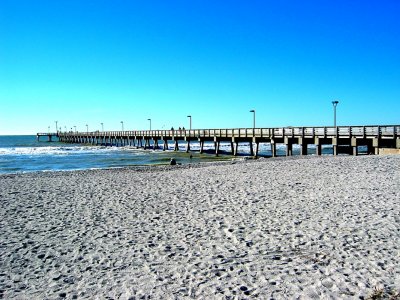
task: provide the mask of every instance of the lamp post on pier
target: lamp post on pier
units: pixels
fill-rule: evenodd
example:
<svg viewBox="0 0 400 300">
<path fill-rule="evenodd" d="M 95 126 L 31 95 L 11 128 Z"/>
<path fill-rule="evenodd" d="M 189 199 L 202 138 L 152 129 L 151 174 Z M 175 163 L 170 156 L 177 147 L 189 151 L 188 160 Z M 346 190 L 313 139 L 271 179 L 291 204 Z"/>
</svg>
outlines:
<svg viewBox="0 0 400 300">
<path fill-rule="evenodd" d="M 149 121 L 150 127 L 150 132 L 152 130 L 151 121 L 150 117 L 149 119 L 146 119 Z"/>
<path fill-rule="evenodd" d="M 256 121 L 256 119 L 255 110 L 250 110 L 249 112 L 253 113 L 253 129 L 255 129 Z"/>
<path fill-rule="evenodd" d="M 48 126 L 48 134 L 50 134 L 50 126 Z"/>
<path fill-rule="evenodd" d="M 86 124 L 87 132 L 88 135 L 88 124 Z"/>
<path fill-rule="evenodd" d="M 336 127 L 336 108 L 339 102 L 340 101 L 335 100 L 337 101 L 332 101 L 333 106 L 334 110 L 334 127 Z"/>
<path fill-rule="evenodd" d="M 122 120 L 121 122 L 120 122 L 122 127 L 122 131 L 124 131 L 124 124 Z"/>
<path fill-rule="evenodd" d="M 188 117 L 190 122 L 189 124 L 190 126 L 189 125 L 189 130 L 193 129 L 192 128 L 192 116 L 190 115 L 186 116 Z"/>
<path fill-rule="evenodd" d="M 58 121 L 55 121 L 56 125 L 56 133 L 58 133 L 58 124 L 57 126 Z"/>
<path fill-rule="evenodd" d="M 102 131 L 103 133 L 104 131 L 104 126 L 103 125 L 105 124 L 101 123 Z"/>
<path fill-rule="evenodd" d="M 77 132 L 76 127 L 74 124 L 74 128 L 75 134 Z"/>
</svg>

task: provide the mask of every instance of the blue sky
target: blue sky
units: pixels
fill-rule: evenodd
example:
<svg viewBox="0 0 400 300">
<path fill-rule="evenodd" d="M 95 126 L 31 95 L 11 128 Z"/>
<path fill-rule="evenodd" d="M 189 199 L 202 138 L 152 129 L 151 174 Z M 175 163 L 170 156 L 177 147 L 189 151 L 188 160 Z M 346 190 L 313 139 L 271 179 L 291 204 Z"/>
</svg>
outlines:
<svg viewBox="0 0 400 300">
<path fill-rule="evenodd" d="M 337 111 L 337 125 L 400 124 L 400 0 L 361 1 L 295 0 L 269 1 L 183 1 L 149 1 L 13 0 L 1 0 L 0 5 L 0 134 L 30 134 L 55 129 L 55 120 L 64 129 L 76 126 L 78 130 L 99 130 L 103 121 L 105 130 L 120 130 L 122 120 L 126 129 L 148 129 L 151 117 L 153 129 L 189 126 L 187 115 L 192 115 L 193 128 L 225 128 L 252 127 L 252 115 L 249 110 L 256 109 L 256 127 L 305 126 L 333 126 L 333 100 L 339 100 Z"/>
</svg>

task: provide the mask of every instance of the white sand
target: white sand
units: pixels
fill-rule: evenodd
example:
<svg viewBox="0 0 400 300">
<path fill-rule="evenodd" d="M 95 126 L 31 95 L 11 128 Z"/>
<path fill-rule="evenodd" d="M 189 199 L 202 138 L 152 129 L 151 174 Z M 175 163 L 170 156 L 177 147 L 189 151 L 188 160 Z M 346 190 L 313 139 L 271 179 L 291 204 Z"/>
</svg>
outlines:
<svg viewBox="0 0 400 300">
<path fill-rule="evenodd" d="M 385 294 L 400 292 L 400 156 L 328 157 L 330 156 L 290 159 L 271 159 L 214 165 L 210 164 L 195 168 L 181 167 L 153 168 L 143 171 L 132 169 L 45 173 L 0 176 L 0 298 L 9 299 L 104 298 L 117 299 L 201 299 L 242 299 L 251 298 L 270 299 L 358 299 L 373 294 L 375 289 L 381 289 Z"/>
</svg>

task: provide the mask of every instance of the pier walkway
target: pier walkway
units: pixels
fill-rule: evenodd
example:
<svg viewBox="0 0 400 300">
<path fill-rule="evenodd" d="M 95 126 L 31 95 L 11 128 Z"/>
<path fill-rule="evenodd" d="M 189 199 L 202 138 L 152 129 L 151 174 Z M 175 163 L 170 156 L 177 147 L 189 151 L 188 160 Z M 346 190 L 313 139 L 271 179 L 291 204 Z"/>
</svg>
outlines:
<svg viewBox="0 0 400 300">
<path fill-rule="evenodd" d="M 50 142 L 52 142 L 54 137 L 58 137 L 58 133 L 38 133 L 36 134 L 37 138 L 37 141 L 40 141 L 40 137 L 47 137 L 47 141 Z"/>
<path fill-rule="evenodd" d="M 301 155 L 307 155 L 308 145 L 316 145 L 316 154 L 320 156 L 322 145 L 332 145 L 334 155 L 344 152 L 358 156 L 358 146 L 366 146 L 369 154 L 378 154 L 381 148 L 400 149 L 400 125 L 377 125 L 375 126 L 348 126 L 326 127 L 296 127 L 274 128 L 252 128 L 218 129 L 170 130 L 162 130 L 86 132 L 60 132 L 56 134 L 60 142 L 112 146 L 131 146 L 158 149 L 161 142 L 163 150 L 168 149 L 168 141 L 173 141 L 175 151 L 179 150 L 178 142 L 183 140 L 186 144 L 186 151 L 190 152 L 190 142 L 195 141 L 200 143 L 200 153 L 203 153 L 204 142 L 214 142 L 216 155 L 220 154 L 220 142 L 227 142 L 231 144 L 231 155 L 237 155 L 238 143 L 248 143 L 250 156 L 258 156 L 259 143 L 270 143 L 272 156 L 276 156 L 276 144 L 282 144 L 286 145 L 286 156 L 292 155 L 293 145 L 300 145 Z M 47 135 L 51 139 L 52 134 L 38 134 L 38 136 Z"/>
</svg>

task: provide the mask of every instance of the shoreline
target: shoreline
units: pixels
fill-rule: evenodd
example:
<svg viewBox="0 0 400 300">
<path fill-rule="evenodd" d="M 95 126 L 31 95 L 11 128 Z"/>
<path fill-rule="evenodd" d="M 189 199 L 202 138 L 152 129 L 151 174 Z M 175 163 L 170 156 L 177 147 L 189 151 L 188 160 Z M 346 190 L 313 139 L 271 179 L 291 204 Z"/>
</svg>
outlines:
<svg viewBox="0 0 400 300">
<path fill-rule="evenodd" d="M 51 170 L 43 170 L 21 171 L 13 173 L 0 173 L 0 177 L 9 175 L 16 176 L 28 174 L 59 173 L 67 172 L 67 173 L 108 170 L 138 170 L 136 171 L 160 168 L 172 169 L 177 168 L 200 168 L 204 166 L 234 164 L 249 163 L 269 160 L 274 161 L 297 160 L 306 160 L 316 158 L 334 158 L 335 156 L 328 154 L 318 156 L 314 154 L 308 155 L 279 156 L 275 157 L 265 156 L 260 156 L 256 158 L 247 155 L 233 156 L 227 154 L 225 158 L 221 159 L 216 158 L 215 160 L 198 161 L 193 163 L 190 162 L 186 163 L 180 163 L 178 159 L 176 166 L 165 163 L 143 164 L 118 166 L 101 167 L 97 168 L 95 167 L 84 169 L 73 169 Z M 335 157 L 353 157 L 352 155 L 344 154 L 340 154 Z M 396 154 L 382 154 L 378 156 L 391 156 Z M 356 157 L 372 156 L 371 155 L 363 154 Z M 173 158 L 172 154 L 170 158 Z"/>
<path fill-rule="evenodd" d="M 220 156 L 215 156 L 215 150 L 212 142 L 207 142 L 204 146 L 202 155 L 200 152 L 199 144 L 195 142 L 191 143 L 191 151 L 187 154 L 181 143 L 179 151 L 175 151 L 171 148 L 165 151 L 148 149 L 146 150 L 132 146 L 114 147 L 108 147 L 97 145 L 91 145 L 38 142 L 34 139 L 27 137 L 17 138 L 16 136 L 1 140 L 2 145 L 0 148 L 0 174 L 16 174 L 43 171 L 55 171 L 68 170 L 72 171 L 88 169 L 103 169 L 119 167 L 167 164 L 168 166 L 170 158 L 175 158 L 178 163 L 187 164 L 206 161 L 214 161 L 229 160 L 237 158 L 241 159 L 250 156 L 250 150 L 246 144 L 242 144 L 238 145 L 238 156 L 232 156 L 230 150 L 230 143 L 221 143 L 219 148 Z M 259 147 L 259 157 L 269 158 L 273 155 L 268 144 L 261 143 Z M 285 145 L 277 144 L 277 156 L 286 156 L 286 149 Z M 321 147 L 322 155 L 329 155 L 333 153 L 333 148 L 327 145 Z M 301 155 L 301 147 L 293 146 L 293 155 Z M 312 155 L 316 153 L 316 148 L 311 145 L 309 148 L 308 154 Z M 367 150 L 360 146 L 359 149 L 360 154 Z"/>
<path fill-rule="evenodd" d="M 0 175 L 0 204 L 1 252 L 0 296 L 9 299 L 42 298 L 101 298 L 108 297 L 126 299 L 131 297 L 220 299 L 278 298 L 366 298 L 377 289 L 386 295 L 400 292 L 400 156 L 314 156 L 199 163 L 173 166 L 128 167 L 108 169 L 11 174 Z"/>
</svg>

